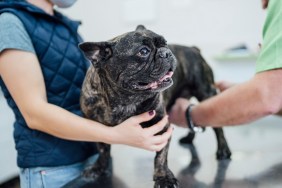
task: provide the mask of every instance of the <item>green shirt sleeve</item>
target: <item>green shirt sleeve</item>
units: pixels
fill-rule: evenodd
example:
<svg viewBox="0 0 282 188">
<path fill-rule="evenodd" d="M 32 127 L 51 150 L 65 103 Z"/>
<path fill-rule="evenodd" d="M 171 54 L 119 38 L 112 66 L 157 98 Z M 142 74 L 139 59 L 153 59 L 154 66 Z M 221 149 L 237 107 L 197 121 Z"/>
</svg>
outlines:
<svg viewBox="0 0 282 188">
<path fill-rule="evenodd" d="M 256 64 L 256 73 L 273 69 L 282 68 L 282 0 L 270 0 L 269 2 L 267 15 L 264 26 L 263 31 L 263 42 L 261 51 Z"/>
<path fill-rule="evenodd" d="M 31 40 L 23 24 L 18 17 L 10 13 L 3 13 L 1 14 L 0 15 L 0 54 L 3 50 L 8 49 L 16 49 L 30 52 L 35 53 L 35 51 Z"/>
</svg>

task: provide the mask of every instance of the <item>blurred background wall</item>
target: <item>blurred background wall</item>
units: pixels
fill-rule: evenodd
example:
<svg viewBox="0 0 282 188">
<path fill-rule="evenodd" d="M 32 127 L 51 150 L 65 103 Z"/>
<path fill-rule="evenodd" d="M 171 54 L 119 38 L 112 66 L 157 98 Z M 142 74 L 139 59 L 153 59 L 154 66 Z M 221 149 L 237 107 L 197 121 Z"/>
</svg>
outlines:
<svg viewBox="0 0 282 188">
<path fill-rule="evenodd" d="M 265 17 L 265 12 L 261 8 L 261 0 L 102 0 L 78 0 L 74 6 L 68 9 L 62 10 L 65 14 L 74 19 L 82 21 L 82 25 L 79 31 L 85 40 L 90 41 L 102 41 L 110 39 L 122 33 L 134 30 L 138 24 L 143 24 L 148 28 L 164 36 L 169 43 L 174 43 L 198 46 L 207 60 L 214 70 L 216 80 L 227 80 L 239 82 L 249 79 L 254 73 L 255 61 L 234 61 L 222 62 L 216 61 L 213 57 L 226 49 L 239 44 L 246 44 L 252 51 L 256 51 L 258 43 L 261 42 L 261 38 L 262 28 Z M 13 176 L 17 173 L 16 160 L 12 135 L 12 129 L 13 115 L 7 106 L 0 91 L 0 148 L 1 152 L 0 159 L 0 183 L 5 180 Z"/>
<path fill-rule="evenodd" d="M 110 39 L 122 33 L 134 30 L 138 24 L 144 24 L 147 28 L 156 32 L 164 36 L 169 43 L 176 43 L 190 46 L 193 45 L 198 46 L 209 63 L 214 69 L 216 79 L 225 79 L 233 81 L 243 81 L 251 77 L 254 72 L 254 61 L 250 62 L 233 62 L 225 63 L 214 61 L 213 57 L 221 52 L 225 49 L 241 44 L 245 44 L 251 51 L 255 51 L 262 38 L 262 29 L 265 16 L 265 12 L 261 7 L 261 0 L 105 0 L 101 1 L 95 0 L 87 1 L 83 0 L 79 0 L 72 8 L 63 10 L 65 14 L 74 19 L 82 21 L 80 32 L 85 40 L 90 41 L 101 41 Z M 240 68 L 239 72 L 235 72 Z"/>
<path fill-rule="evenodd" d="M 199 46 L 202 48 L 212 48 L 215 46 L 227 46 L 242 42 L 255 46 L 261 39 L 261 31 L 264 19 L 264 12 L 261 8 L 260 0 L 167 0 L 106 0 L 102 1 L 96 0 L 87 1 L 83 0 L 78 0 L 76 4 L 71 8 L 64 11 L 67 15 L 75 19 L 82 20 L 81 34 L 84 36 L 85 40 L 91 40 L 96 41 L 109 39 L 119 34 L 129 31 L 134 30 L 138 24 L 143 24 L 148 28 L 161 34 L 166 38 L 168 42 Z"/>
</svg>

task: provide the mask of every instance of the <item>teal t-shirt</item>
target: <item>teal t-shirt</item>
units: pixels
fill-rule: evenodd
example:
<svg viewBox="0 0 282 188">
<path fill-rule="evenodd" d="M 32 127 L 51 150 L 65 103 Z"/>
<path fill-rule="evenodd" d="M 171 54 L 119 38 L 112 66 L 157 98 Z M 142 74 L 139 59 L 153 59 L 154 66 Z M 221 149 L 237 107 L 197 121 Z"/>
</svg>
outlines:
<svg viewBox="0 0 282 188">
<path fill-rule="evenodd" d="M 18 17 L 10 13 L 2 13 L 0 16 L 0 54 L 3 50 L 8 49 L 14 49 L 26 51 L 30 52 L 35 53 L 35 51 L 33 47 L 32 42 L 26 30 L 25 29 L 23 24 Z"/>
<path fill-rule="evenodd" d="M 273 69 L 282 68 L 282 0 L 270 0 L 269 3 L 267 10 L 267 16 L 264 24 L 263 33 L 263 42 L 261 51 L 257 61 L 256 68 L 256 73 Z"/>
</svg>

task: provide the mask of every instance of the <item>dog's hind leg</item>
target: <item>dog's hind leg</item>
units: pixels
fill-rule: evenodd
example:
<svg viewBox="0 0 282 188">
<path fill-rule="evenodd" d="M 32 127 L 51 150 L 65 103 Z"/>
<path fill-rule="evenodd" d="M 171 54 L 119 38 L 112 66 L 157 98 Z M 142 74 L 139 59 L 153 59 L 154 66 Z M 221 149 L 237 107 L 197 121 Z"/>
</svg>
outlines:
<svg viewBox="0 0 282 188">
<path fill-rule="evenodd" d="M 193 141 L 195 137 L 195 133 L 191 132 L 188 132 L 188 134 L 180 139 L 179 142 L 181 144 L 193 144 Z"/>
<path fill-rule="evenodd" d="M 229 159 L 230 159 L 231 156 L 231 152 L 228 145 L 224 135 L 223 129 L 221 128 L 213 128 L 214 131 L 217 139 L 217 148 L 216 157 L 218 160 Z M 196 93 L 198 94 L 195 95 L 199 101 L 202 101 L 211 97 L 217 94 L 217 92 L 212 83 L 211 85 L 207 85 L 205 89 L 203 91 L 203 88 Z"/>
<path fill-rule="evenodd" d="M 216 154 L 216 158 L 219 160 L 230 159 L 231 155 L 231 152 L 226 141 L 223 130 L 222 128 L 213 128 L 214 131 L 216 135 L 217 141 L 217 146 L 218 146 Z"/>
</svg>

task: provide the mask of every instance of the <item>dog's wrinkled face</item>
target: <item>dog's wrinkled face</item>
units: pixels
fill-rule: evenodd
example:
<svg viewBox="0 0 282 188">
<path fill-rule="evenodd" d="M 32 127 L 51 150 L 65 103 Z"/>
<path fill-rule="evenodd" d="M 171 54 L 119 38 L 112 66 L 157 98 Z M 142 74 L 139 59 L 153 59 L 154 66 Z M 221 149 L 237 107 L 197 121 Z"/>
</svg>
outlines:
<svg viewBox="0 0 282 188">
<path fill-rule="evenodd" d="M 79 45 L 80 49 L 84 52 L 85 56 L 91 61 L 94 67 L 98 70 L 99 76 L 107 79 L 116 86 L 132 92 L 159 92 L 165 90 L 173 84 L 171 77 L 176 67 L 176 59 L 170 50 L 167 46 L 166 41 L 163 37 L 151 31 L 144 28 L 144 26 L 138 26 L 136 30 L 117 37 L 109 41 L 97 43 L 87 42 Z"/>
</svg>

